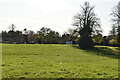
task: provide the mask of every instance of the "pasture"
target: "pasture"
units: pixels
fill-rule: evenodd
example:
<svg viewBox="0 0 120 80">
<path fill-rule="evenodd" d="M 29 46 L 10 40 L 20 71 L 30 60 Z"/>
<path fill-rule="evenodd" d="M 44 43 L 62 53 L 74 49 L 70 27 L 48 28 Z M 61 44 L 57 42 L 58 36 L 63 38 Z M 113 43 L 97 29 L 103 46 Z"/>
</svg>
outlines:
<svg viewBox="0 0 120 80">
<path fill-rule="evenodd" d="M 56 44 L 2 44 L 2 78 L 118 78 L 118 60 L 117 58 L 120 53 L 120 52 L 119 48 L 115 47 L 100 46 L 96 46 L 96 49 L 90 50 L 82 50 L 77 48 L 77 46 L 68 45 Z"/>
</svg>

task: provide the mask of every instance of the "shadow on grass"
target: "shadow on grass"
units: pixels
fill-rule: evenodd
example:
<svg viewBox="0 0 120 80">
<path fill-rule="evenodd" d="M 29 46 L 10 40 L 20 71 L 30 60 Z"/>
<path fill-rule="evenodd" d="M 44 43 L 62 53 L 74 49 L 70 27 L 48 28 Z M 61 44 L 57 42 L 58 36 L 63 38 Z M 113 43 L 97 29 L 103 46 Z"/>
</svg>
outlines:
<svg viewBox="0 0 120 80">
<path fill-rule="evenodd" d="M 84 50 L 89 54 L 98 55 L 107 57 L 116 59 L 120 59 L 120 52 L 116 52 L 111 50 L 112 49 L 108 49 L 107 47 L 95 47 L 91 49 L 82 49 Z M 79 46 L 72 45 L 72 47 L 79 49 L 80 49 Z"/>
</svg>

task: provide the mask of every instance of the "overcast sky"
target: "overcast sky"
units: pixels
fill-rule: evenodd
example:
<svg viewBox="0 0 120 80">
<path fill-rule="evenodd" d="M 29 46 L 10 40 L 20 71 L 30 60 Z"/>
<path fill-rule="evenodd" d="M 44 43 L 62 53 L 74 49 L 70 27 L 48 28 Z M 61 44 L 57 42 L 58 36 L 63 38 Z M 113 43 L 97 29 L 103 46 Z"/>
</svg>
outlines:
<svg viewBox="0 0 120 80">
<path fill-rule="evenodd" d="M 36 32 L 38 29 L 39 31 L 41 27 L 47 27 L 52 29 L 53 30 L 60 32 L 61 34 L 65 32 L 69 28 L 75 28 L 71 25 L 73 21 L 73 16 L 77 13 L 78 13 L 80 9 L 80 5 L 83 5 L 83 2 L 87 1 L 85 0 L 0 0 L 0 30 L 9 30 L 8 27 L 9 25 L 14 24 L 15 24 L 16 28 L 16 30 L 22 30 L 25 28 L 29 29 L 27 30 L 32 30 Z M 86 0 L 88 1 L 92 4 L 90 5 L 95 5 L 95 12 L 100 19 L 101 19 L 101 26 L 104 31 L 104 35 L 108 35 L 110 29 L 112 25 L 111 20 L 109 19 L 111 19 L 110 15 L 111 11 L 115 5 L 116 5 L 119 0 Z"/>
</svg>

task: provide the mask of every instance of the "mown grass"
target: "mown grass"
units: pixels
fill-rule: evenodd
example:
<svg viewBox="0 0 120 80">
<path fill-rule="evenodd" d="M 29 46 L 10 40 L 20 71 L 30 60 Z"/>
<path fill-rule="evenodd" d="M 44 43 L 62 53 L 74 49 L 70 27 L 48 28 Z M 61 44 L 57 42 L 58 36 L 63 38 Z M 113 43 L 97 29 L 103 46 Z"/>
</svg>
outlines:
<svg viewBox="0 0 120 80">
<path fill-rule="evenodd" d="M 5 78 L 118 78 L 118 59 L 115 57 L 119 54 L 119 49 L 117 49 L 117 47 L 108 47 L 104 46 L 104 49 L 100 47 L 103 47 L 101 46 L 96 46 L 97 48 L 93 50 L 82 50 L 77 48 L 70 45 L 66 45 L 42 44 L 2 44 L 2 67 L 2 72 L 3 70 L 2 77 Z M 109 52 L 110 51 L 110 55 L 108 54 Z M 107 54 L 104 53 L 108 52 L 107 53 Z"/>
</svg>

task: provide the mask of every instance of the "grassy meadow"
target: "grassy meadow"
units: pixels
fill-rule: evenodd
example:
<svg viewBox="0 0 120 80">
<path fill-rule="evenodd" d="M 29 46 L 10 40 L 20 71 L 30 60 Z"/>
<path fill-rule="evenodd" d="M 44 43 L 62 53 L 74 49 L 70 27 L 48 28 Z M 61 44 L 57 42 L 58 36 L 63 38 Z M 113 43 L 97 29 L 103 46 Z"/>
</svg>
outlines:
<svg viewBox="0 0 120 80">
<path fill-rule="evenodd" d="M 88 50 L 84 50 L 78 49 L 76 45 L 75 46 L 71 45 L 53 44 L 2 44 L 2 77 L 5 78 L 118 78 L 118 60 L 117 58 L 120 53 L 120 49 L 116 47 L 98 46 L 96 46 L 96 49 Z"/>
</svg>

